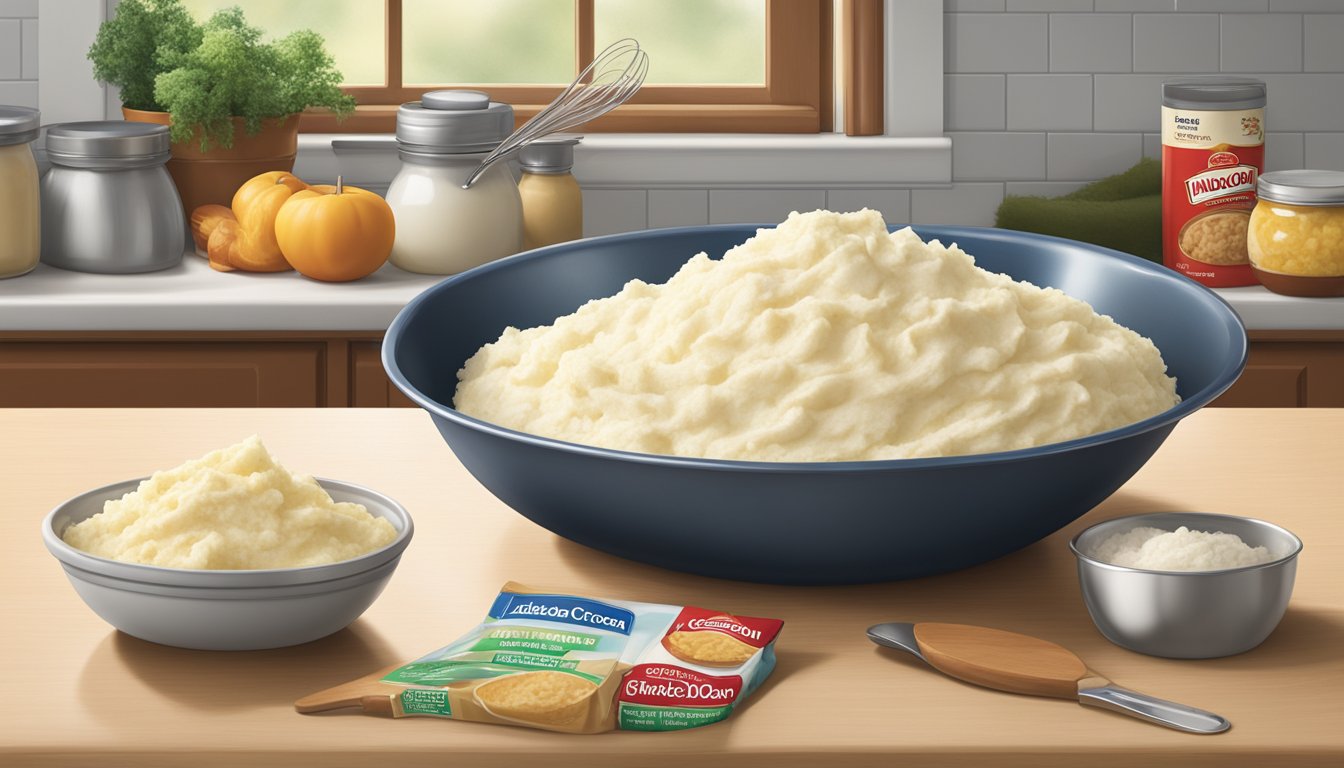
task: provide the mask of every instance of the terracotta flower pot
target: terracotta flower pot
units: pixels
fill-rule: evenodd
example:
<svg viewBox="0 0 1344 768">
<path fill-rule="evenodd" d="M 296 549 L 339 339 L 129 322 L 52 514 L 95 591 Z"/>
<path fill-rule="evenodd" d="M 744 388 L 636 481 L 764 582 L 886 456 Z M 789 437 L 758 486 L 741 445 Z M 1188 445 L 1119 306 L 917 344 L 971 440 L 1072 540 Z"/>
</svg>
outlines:
<svg viewBox="0 0 1344 768">
<path fill-rule="evenodd" d="M 298 114 L 282 118 L 264 119 L 260 131 L 254 135 L 248 135 L 242 118 L 234 118 L 234 140 L 231 148 L 215 146 L 203 153 L 196 138 L 172 144 L 172 155 L 166 166 L 176 185 L 187 215 L 199 206 L 212 203 L 229 206 L 236 190 L 250 178 L 267 171 L 292 171 L 297 149 Z M 138 110 L 122 107 L 125 120 L 170 125 L 170 113 Z"/>
</svg>

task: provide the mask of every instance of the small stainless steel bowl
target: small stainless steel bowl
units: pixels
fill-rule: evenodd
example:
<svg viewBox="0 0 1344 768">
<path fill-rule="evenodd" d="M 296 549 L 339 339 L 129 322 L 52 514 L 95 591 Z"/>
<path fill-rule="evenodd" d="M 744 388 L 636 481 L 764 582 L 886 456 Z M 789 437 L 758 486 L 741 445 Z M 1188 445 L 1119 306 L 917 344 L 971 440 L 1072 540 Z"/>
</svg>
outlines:
<svg viewBox="0 0 1344 768">
<path fill-rule="evenodd" d="M 316 479 L 335 501 L 362 503 L 372 515 L 388 519 L 399 535 L 388 545 L 352 559 L 326 565 L 264 570 L 193 570 L 127 563 L 88 554 L 67 544 L 61 537 L 67 527 L 102 511 L 104 502 L 135 490 L 143 478 L 121 482 L 88 491 L 57 506 L 43 521 L 42 536 L 48 550 L 59 560 L 76 592 L 97 615 L 126 634 L 164 645 L 203 650 L 258 650 L 307 643 L 338 631 L 359 617 L 376 599 L 387 584 L 414 532 L 410 514 L 393 499 L 361 486 L 320 478 Z"/>
<path fill-rule="evenodd" d="M 1304 546 L 1299 538 L 1282 527 L 1260 520 L 1227 515 L 1173 512 L 1128 516 L 1101 522 L 1079 533 L 1069 544 L 1076 558 L 1084 601 L 1096 626 L 1109 641 L 1128 649 L 1154 656 L 1189 659 L 1224 657 L 1251 650 L 1263 642 L 1279 623 L 1288 605 L 1294 582 L 1298 555 Z M 1238 535 L 1248 546 L 1265 546 L 1275 559 L 1260 565 L 1210 571 L 1152 571 L 1113 565 L 1090 557 L 1097 544 L 1109 536 L 1143 526 L 1172 531 L 1182 526 L 1201 531 L 1217 531 Z"/>
</svg>

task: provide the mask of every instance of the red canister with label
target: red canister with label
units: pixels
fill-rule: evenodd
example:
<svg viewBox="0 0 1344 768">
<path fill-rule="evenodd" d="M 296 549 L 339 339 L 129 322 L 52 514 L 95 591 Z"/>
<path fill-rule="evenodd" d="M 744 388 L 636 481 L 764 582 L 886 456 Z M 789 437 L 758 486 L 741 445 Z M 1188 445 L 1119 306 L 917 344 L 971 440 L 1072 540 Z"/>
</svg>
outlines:
<svg viewBox="0 0 1344 768">
<path fill-rule="evenodd" d="M 1163 252 L 1165 265 L 1209 287 L 1253 286 L 1258 282 L 1249 264 L 1247 234 L 1250 215 L 1256 201 L 1256 182 L 1263 167 L 1266 90 L 1263 81 L 1246 78 L 1220 77 L 1175 78 L 1164 82 L 1162 112 Z"/>
</svg>

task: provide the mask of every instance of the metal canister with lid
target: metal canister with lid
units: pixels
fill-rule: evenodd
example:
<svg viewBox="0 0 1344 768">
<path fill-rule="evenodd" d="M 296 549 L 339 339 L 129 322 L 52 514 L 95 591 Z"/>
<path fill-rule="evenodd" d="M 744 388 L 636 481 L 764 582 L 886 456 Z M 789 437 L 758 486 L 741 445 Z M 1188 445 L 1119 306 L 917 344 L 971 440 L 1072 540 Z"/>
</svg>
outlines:
<svg viewBox="0 0 1344 768">
<path fill-rule="evenodd" d="M 582 137 L 557 135 L 536 140 L 519 150 L 519 164 L 523 173 L 518 185 L 523 207 L 523 248 L 531 249 L 582 238 L 583 225 L 581 188 L 571 173 L 574 161 L 574 148 Z"/>
<path fill-rule="evenodd" d="M 491 101 L 485 92 L 450 90 L 425 93 L 420 101 L 404 104 L 398 110 L 396 135 L 402 167 L 389 186 L 386 198 L 394 213 L 396 230 L 390 261 L 404 270 L 429 274 L 453 274 L 514 253 L 522 248 L 522 208 L 517 185 L 506 163 L 493 164 L 468 190 L 462 186 L 485 155 L 513 131 L 513 108 L 507 104 Z"/>
<path fill-rule="evenodd" d="M 1311 297 L 1344 297 L 1344 172 L 1325 170 L 1289 170 L 1266 173 L 1258 181 L 1258 201 L 1250 219 L 1247 244 L 1251 266 L 1260 282 L 1274 292 L 1289 295 Z"/>
<path fill-rule="evenodd" d="M 51 167 L 41 179 L 42 229 L 41 261 L 52 266 L 77 271 L 101 273 L 139 273 L 175 267 L 182 261 L 185 243 L 185 218 L 178 192 L 165 167 L 171 151 L 168 126 L 122 121 L 89 121 L 54 125 L 47 130 L 46 151 Z"/>
<path fill-rule="evenodd" d="M 39 134 L 39 110 L 24 107 L 0 106 L 0 278 L 12 277 L 28 273 L 38 264 L 40 252 L 40 216 L 38 171 L 30 146 Z"/>
</svg>

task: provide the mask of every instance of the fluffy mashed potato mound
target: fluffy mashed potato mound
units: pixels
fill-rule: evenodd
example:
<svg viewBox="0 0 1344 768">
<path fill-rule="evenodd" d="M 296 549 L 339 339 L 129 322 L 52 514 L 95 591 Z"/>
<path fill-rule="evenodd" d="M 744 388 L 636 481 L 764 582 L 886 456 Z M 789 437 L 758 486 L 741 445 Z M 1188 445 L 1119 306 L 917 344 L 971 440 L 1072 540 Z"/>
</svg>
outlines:
<svg viewBox="0 0 1344 768">
<path fill-rule="evenodd" d="M 389 544 L 398 533 L 388 520 L 371 515 L 362 504 L 335 502 L 312 477 L 294 474 L 276 462 L 257 436 L 219 450 L 170 470 L 158 471 L 122 498 L 106 501 L 102 512 L 67 528 L 63 541 L 90 554 L 126 562 L 177 568 L 232 570 L 286 568 L 325 564 L 351 559 Z"/>
<path fill-rule="evenodd" d="M 1158 349 L 1148 340 L 1057 290 L 1044 289 L 975 267 L 972 257 L 955 246 L 924 242 L 908 228 L 889 234 L 879 213 L 798 212 L 713 261 L 701 252 L 661 286 L 632 280 L 615 296 L 590 302 L 552 325 L 522 330 L 510 327 L 470 358 L 460 372 L 454 404 L 463 413 L 519 431 L 613 449 L 689 457 L 784 462 L 856 461 L 976 454 L 1024 448 L 1073 439 L 1129 424 L 1160 413 L 1179 401 Z"/>
</svg>

